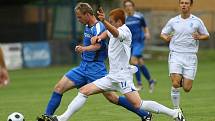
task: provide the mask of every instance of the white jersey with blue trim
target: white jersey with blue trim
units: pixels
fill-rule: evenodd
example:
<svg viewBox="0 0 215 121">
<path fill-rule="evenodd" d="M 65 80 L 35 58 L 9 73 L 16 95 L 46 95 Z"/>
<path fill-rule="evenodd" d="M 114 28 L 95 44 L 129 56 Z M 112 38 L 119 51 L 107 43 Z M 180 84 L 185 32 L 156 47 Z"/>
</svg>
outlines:
<svg viewBox="0 0 215 121">
<path fill-rule="evenodd" d="M 121 68 L 125 68 L 129 66 L 129 62 L 131 54 L 131 47 L 132 35 L 128 27 L 125 24 L 123 25 L 117 29 L 119 32 L 119 36 L 117 38 L 113 37 L 113 36 L 108 30 L 108 35 L 110 39 L 109 41 L 108 50 L 108 55 L 110 68 L 109 73 L 112 73 L 119 72 Z"/>
<path fill-rule="evenodd" d="M 179 52 L 192 53 L 196 53 L 198 52 L 199 44 L 199 40 L 195 40 L 192 36 L 193 33 L 196 32 L 201 33 L 199 34 L 209 35 L 209 34 L 204 24 L 201 19 L 191 14 L 189 18 L 185 19 L 182 18 L 181 15 L 179 15 L 169 20 L 168 22 L 162 30 L 161 34 L 164 34 L 173 35 L 171 40 L 169 46 L 170 51 Z"/>
</svg>

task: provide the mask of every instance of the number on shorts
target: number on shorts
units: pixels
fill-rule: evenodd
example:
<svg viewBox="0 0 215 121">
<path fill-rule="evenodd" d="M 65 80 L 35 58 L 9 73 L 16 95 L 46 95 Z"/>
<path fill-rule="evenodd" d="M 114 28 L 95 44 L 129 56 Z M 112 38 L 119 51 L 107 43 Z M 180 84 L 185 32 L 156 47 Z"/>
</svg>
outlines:
<svg viewBox="0 0 215 121">
<path fill-rule="evenodd" d="M 122 82 L 119 83 L 121 83 L 121 87 L 124 88 L 127 86 L 126 81 Z"/>
</svg>

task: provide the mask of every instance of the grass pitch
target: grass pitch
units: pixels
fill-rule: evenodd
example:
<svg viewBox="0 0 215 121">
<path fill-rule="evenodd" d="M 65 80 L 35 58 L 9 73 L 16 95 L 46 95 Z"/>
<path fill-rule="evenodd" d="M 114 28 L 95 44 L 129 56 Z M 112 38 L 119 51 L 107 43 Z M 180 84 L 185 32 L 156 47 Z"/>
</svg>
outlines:
<svg viewBox="0 0 215 121">
<path fill-rule="evenodd" d="M 25 115 L 26 121 L 35 121 L 35 117 L 42 114 L 44 111 L 51 94 L 54 86 L 56 82 L 60 79 L 62 75 L 71 68 L 68 66 L 60 66 L 58 67 L 54 67 L 35 69 L 25 69 L 13 71 L 10 71 L 11 82 L 9 86 L 0 89 L 0 121 L 6 121 L 8 115 L 13 112 L 20 112 Z M 215 98 L 214 94 L 215 90 L 215 79 L 213 75 L 215 74 L 214 68 L 215 68 L 215 60 L 204 60 L 199 62 L 198 70 L 196 78 L 193 85 L 193 88 L 190 93 L 184 93 L 181 89 L 181 106 L 188 121 L 215 121 Z M 85 105 L 79 112 L 74 115 L 70 121 L 140 121 L 139 117 L 132 113 L 118 106 L 112 104 L 107 101 L 103 96 L 99 94 L 90 97 Z M 170 89 L 171 85 L 170 81 L 168 77 L 168 72 L 167 61 L 146 61 L 146 64 L 153 76 L 158 82 L 155 89 L 155 91 L 152 95 L 148 91 L 148 84 L 143 77 L 145 87 L 140 93 L 143 99 L 148 100 L 154 100 L 167 106 L 172 107 L 170 99 Z M 61 114 L 67 107 L 67 106 L 77 93 L 76 89 L 68 92 L 63 96 L 62 102 L 56 113 L 57 114 Z M 160 115 L 154 114 L 154 121 L 172 121 L 172 118 L 164 115 L 158 114 Z"/>
</svg>

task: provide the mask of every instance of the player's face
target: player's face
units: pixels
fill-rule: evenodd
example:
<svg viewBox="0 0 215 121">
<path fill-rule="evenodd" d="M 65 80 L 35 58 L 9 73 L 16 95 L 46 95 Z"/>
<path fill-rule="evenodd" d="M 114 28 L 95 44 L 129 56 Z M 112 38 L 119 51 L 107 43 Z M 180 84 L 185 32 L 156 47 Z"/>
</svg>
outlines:
<svg viewBox="0 0 215 121">
<path fill-rule="evenodd" d="M 80 12 L 82 11 L 78 10 L 76 12 L 76 16 L 79 22 L 83 24 L 87 24 L 88 20 L 89 16 L 88 18 L 88 14 L 84 14 Z"/>
<path fill-rule="evenodd" d="M 191 4 L 190 0 L 180 0 L 179 3 L 180 9 L 182 13 L 189 13 L 192 5 Z"/>
<path fill-rule="evenodd" d="M 119 22 L 115 21 L 111 15 L 109 18 L 109 20 L 110 24 L 117 28 L 119 27 Z"/>
<path fill-rule="evenodd" d="M 132 3 L 128 2 L 126 2 L 124 6 L 125 7 L 125 11 L 129 14 L 133 12 L 134 10 L 134 5 L 133 7 Z"/>
</svg>

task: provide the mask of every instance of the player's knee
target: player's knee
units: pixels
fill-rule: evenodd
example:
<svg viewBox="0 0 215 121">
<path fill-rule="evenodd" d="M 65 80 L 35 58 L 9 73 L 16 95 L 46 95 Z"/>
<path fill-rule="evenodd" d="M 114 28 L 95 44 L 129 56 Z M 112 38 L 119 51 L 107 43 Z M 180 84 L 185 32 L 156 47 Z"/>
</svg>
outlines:
<svg viewBox="0 0 215 121">
<path fill-rule="evenodd" d="M 183 88 L 185 92 L 190 92 L 190 91 L 192 88 L 192 86 L 187 86 L 183 87 Z"/>
<path fill-rule="evenodd" d="M 130 63 L 133 65 L 138 65 L 139 64 L 137 59 L 135 58 L 131 58 Z"/>
<path fill-rule="evenodd" d="M 83 87 L 79 89 L 79 92 L 87 96 L 91 95 L 91 93 L 88 89 L 88 88 Z"/>
<path fill-rule="evenodd" d="M 139 109 L 141 107 L 141 103 L 135 102 L 133 103 L 131 103 L 135 109 Z"/>
<path fill-rule="evenodd" d="M 172 85 L 174 88 L 179 88 L 180 86 L 180 82 L 176 81 L 174 81 L 173 80 Z"/>
<path fill-rule="evenodd" d="M 64 89 L 62 85 L 60 84 L 56 84 L 54 88 L 54 91 L 59 93 L 62 94 L 64 93 Z"/>
</svg>

